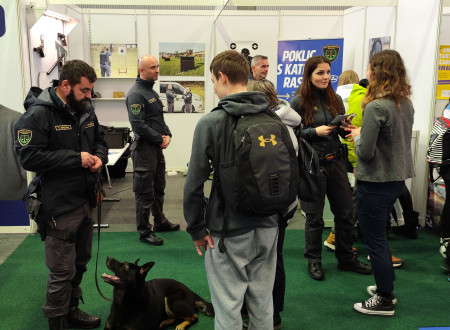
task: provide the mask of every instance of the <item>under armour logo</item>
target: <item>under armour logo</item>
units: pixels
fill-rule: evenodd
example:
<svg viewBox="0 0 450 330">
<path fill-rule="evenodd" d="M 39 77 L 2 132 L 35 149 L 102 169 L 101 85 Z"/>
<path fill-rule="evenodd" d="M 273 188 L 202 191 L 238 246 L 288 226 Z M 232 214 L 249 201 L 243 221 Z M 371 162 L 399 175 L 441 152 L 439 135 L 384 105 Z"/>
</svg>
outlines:
<svg viewBox="0 0 450 330">
<path fill-rule="evenodd" d="M 276 145 L 277 143 L 275 139 L 275 135 L 271 133 L 270 138 L 266 139 L 262 135 L 259 137 L 257 138 L 261 141 L 260 146 L 265 147 L 265 143 L 271 142 L 273 144 L 271 145 Z"/>
</svg>

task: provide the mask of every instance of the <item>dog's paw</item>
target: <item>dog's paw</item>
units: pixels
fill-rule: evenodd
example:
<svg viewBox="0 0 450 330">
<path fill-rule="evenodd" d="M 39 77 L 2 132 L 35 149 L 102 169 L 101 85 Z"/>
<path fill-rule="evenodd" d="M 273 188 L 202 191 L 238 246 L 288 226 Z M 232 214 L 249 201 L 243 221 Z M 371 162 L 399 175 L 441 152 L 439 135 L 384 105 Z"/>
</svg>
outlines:
<svg viewBox="0 0 450 330">
<path fill-rule="evenodd" d="M 162 322 L 161 323 L 159 327 L 162 328 L 164 328 L 175 323 L 176 321 L 176 319 L 167 319 Z"/>
</svg>

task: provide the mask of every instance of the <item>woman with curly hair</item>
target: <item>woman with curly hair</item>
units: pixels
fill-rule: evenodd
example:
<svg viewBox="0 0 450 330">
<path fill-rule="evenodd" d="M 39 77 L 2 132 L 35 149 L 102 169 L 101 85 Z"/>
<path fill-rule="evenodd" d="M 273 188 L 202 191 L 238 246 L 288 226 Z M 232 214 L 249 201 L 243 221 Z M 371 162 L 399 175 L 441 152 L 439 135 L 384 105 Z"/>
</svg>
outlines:
<svg viewBox="0 0 450 330">
<path fill-rule="evenodd" d="M 414 109 L 410 99 L 411 88 L 403 61 L 399 53 L 393 50 L 385 50 L 376 54 L 371 58 L 367 69 L 368 89 L 362 102 L 363 112 L 363 125 L 359 128 L 354 127 L 349 128 L 355 145 L 355 153 L 358 159 L 356 168 L 358 221 L 364 238 L 364 242 L 368 250 L 375 278 L 376 286 L 370 286 L 366 289 L 372 297 L 366 301 L 354 304 L 354 309 L 363 314 L 380 315 L 394 315 L 397 300 L 393 293 L 394 287 L 395 274 L 391 258 L 391 254 L 386 234 L 386 224 L 395 201 L 400 195 L 404 186 L 404 181 L 415 176 L 411 148 L 412 127 L 414 120 Z"/>
</svg>

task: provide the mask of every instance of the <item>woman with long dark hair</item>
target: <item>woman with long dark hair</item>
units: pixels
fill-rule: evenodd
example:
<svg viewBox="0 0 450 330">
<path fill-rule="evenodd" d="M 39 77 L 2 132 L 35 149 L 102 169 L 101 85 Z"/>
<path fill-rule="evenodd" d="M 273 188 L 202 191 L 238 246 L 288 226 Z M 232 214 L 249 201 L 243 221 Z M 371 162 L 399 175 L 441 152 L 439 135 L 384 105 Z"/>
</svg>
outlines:
<svg viewBox="0 0 450 330">
<path fill-rule="evenodd" d="M 334 214 L 335 228 L 335 255 L 338 261 L 338 268 L 349 271 L 366 274 L 372 274 L 371 267 L 359 261 L 352 250 L 353 239 L 352 232 L 353 228 L 352 221 L 353 208 L 352 203 L 352 191 L 347 175 L 346 166 L 347 150 L 341 143 L 339 136 L 344 137 L 347 133 L 339 124 L 330 124 L 337 115 L 345 114 L 344 106 L 340 97 L 334 91 L 331 85 L 331 62 L 323 56 L 313 56 L 306 61 L 299 95 L 295 96 L 290 103 L 291 107 L 301 115 L 303 124 L 301 136 L 308 141 L 319 155 L 323 176 L 323 190 L 320 200 L 313 202 L 301 201 L 301 208 L 306 213 L 305 236 L 305 246 L 304 255 L 308 262 L 309 276 L 315 280 L 323 280 L 324 274 L 321 260 L 322 244 L 322 234 L 324 229 L 323 212 L 325 201 L 325 194 L 328 198 L 331 210 Z"/>
<path fill-rule="evenodd" d="M 386 230 L 386 224 L 395 201 L 400 196 L 406 179 L 415 176 L 411 148 L 412 127 L 414 120 L 414 109 L 410 99 L 411 87 L 407 78 L 405 66 L 399 52 L 392 50 L 385 50 L 376 54 L 371 58 L 367 69 L 368 89 L 362 102 L 363 112 L 363 125 L 359 128 L 354 127 L 351 131 L 355 146 L 355 153 L 358 159 L 356 168 L 358 221 L 364 238 L 364 242 L 368 250 L 375 278 L 376 286 L 370 286 L 366 289 L 372 297 L 366 301 L 354 304 L 354 309 L 361 313 L 375 315 L 394 315 L 394 305 L 397 301 L 393 293 L 395 274 L 391 258 L 391 253 L 387 239 Z"/>
</svg>

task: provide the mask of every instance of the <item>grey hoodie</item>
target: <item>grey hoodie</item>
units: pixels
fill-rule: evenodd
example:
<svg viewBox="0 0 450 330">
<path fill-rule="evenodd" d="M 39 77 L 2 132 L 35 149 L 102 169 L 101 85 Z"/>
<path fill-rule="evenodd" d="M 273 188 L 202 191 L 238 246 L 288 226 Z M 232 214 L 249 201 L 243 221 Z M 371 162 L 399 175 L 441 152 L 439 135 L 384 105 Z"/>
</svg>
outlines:
<svg viewBox="0 0 450 330">
<path fill-rule="evenodd" d="M 224 217 L 227 217 L 227 228 L 226 237 L 238 236 L 259 227 L 278 227 L 278 215 L 263 217 L 250 216 L 241 214 L 228 207 L 217 195 L 216 189 L 210 197 L 206 222 L 205 224 L 201 216 L 204 195 L 209 195 L 209 192 L 204 193 L 204 184 L 211 172 L 211 164 L 219 164 L 220 142 L 225 112 L 234 116 L 259 113 L 265 111 L 268 105 L 263 92 L 241 92 L 226 96 L 220 100 L 219 107 L 201 118 L 195 129 L 189 166 L 184 188 L 184 197 L 183 204 L 184 216 L 187 222 L 187 231 L 191 236 L 193 240 L 201 239 L 208 235 L 208 231 L 219 233 L 222 227 Z"/>
</svg>

